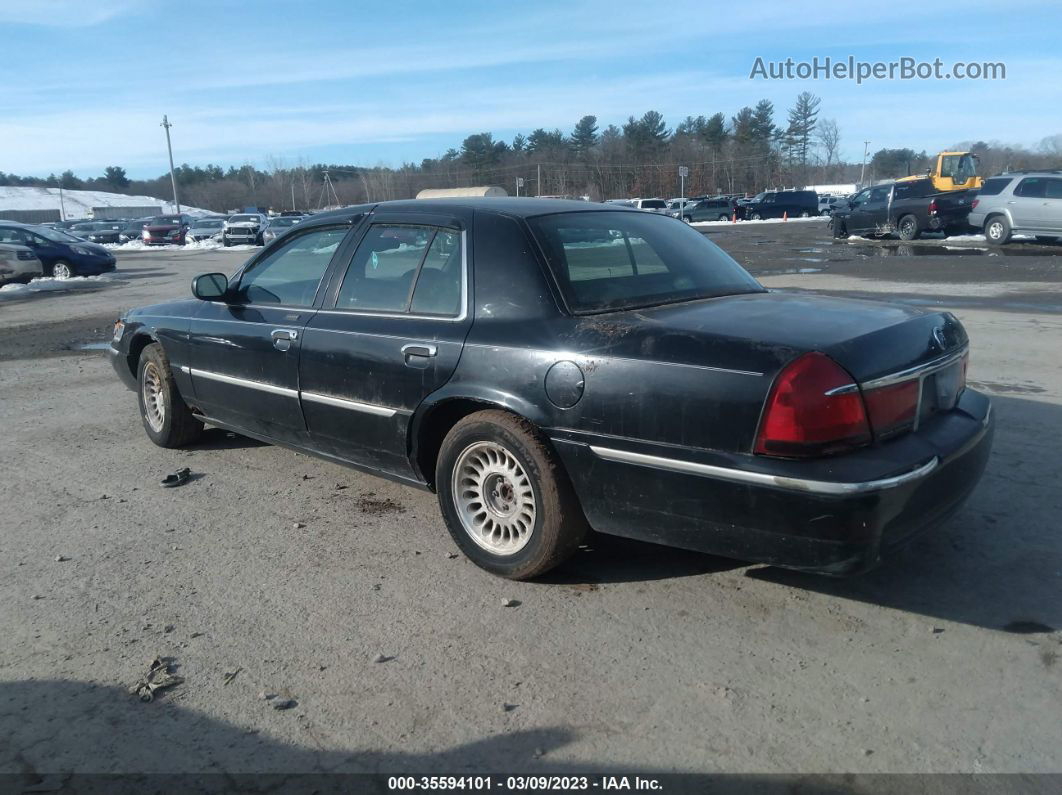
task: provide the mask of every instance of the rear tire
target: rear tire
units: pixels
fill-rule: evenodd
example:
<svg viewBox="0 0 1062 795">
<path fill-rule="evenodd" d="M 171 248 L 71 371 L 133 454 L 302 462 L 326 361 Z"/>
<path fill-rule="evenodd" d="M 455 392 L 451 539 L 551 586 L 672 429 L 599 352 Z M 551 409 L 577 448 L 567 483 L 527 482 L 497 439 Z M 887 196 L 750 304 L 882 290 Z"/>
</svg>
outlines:
<svg viewBox="0 0 1062 795">
<path fill-rule="evenodd" d="M 984 227 L 984 231 L 985 237 L 988 243 L 994 245 L 1002 245 L 1010 241 L 1011 233 L 1011 228 L 1009 223 L 1005 217 L 1001 215 L 995 215 L 986 220 Z"/>
<path fill-rule="evenodd" d="M 800 212 L 799 217 L 802 218 L 808 218 L 810 217 L 810 213 L 805 210 Z"/>
<path fill-rule="evenodd" d="M 919 238 L 921 231 L 919 228 L 917 220 L 914 215 L 909 214 L 900 218 L 897 224 L 897 233 L 900 239 L 906 241 L 912 241 Z"/>
<path fill-rule="evenodd" d="M 498 576 L 518 580 L 531 579 L 557 566 L 574 552 L 587 534 L 587 523 L 564 468 L 530 422 L 501 410 L 487 410 L 470 415 L 457 423 L 443 440 L 436 467 L 436 484 L 442 516 L 455 543 L 474 564 Z"/>
<path fill-rule="evenodd" d="M 143 348 L 138 365 L 138 398 L 143 425 L 148 436 L 156 445 L 166 448 L 178 448 L 196 441 L 202 433 L 203 423 L 194 416 L 177 390 L 167 356 L 159 343 L 152 343 Z"/>
<path fill-rule="evenodd" d="M 757 221 L 763 220 L 762 215 L 758 212 L 753 212 L 750 217 L 750 220 Z"/>
</svg>

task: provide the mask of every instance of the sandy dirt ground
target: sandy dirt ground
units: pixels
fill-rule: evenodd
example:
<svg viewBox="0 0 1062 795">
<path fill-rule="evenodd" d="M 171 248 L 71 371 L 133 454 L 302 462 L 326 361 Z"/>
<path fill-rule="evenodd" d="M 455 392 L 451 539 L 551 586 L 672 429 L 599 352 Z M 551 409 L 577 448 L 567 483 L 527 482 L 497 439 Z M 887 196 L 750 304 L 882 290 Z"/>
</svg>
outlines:
<svg viewBox="0 0 1062 795">
<path fill-rule="evenodd" d="M 1020 245 L 1001 255 L 965 241 L 960 254 L 940 240 L 908 246 L 871 241 L 832 242 L 823 223 L 719 226 L 703 230 L 772 288 L 877 297 L 952 309 L 972 338 L 971 383 L 992 396 L 999 421 L 994 453 L 981 486 L 956 518 L 868 575 L 838 581 L 600 536 L 541 582 L 514 583 L 494 578 L 456 555 L 433 496 L 214 429 L 192 450 L 154 448 L 141 429 L 134 396 L 120 384 L 101 351 L 83 347 L 108 339 L 112 321 L 124 308 L 186 295 L 193 273 L 236 268 L 247 252 L 121 252 L 118 272 L 100 284 L 35 295 L 0 295 L 0 473 L 0 771 L 36 783 L 74 772 L 468 772 L 641 770 L 748 772 L 1061 772 L 1062 768 L 1062 281 L 1062 247 Z M 128 694 L 157 656 L 172 658 L 183 681 L 148 704 Z M 180 489 L 159 489 L 159 477 L 187 465 L 195 478 Z"/>
</svg>

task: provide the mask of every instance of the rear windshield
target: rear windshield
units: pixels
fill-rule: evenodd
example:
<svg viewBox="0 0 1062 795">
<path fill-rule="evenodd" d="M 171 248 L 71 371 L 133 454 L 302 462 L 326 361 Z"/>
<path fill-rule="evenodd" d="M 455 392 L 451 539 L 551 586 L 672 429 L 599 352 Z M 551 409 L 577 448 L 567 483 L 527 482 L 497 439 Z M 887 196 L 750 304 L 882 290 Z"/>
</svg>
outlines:
<svg viewBox="0 0 1062 795">
<path fill-rule="evenodd" d="M 666 203 L 662 200 L 645 200 L 641 202 L 641 208 L 658 209 L 666 208 Z"/>
<path fill-rule="evenodd" d="M 231 223 L 237 222 L 241 223 L 246 222 L 254 222 L 256 223 L 260 221 L 260 216 L 256 215 L 233 215 L 227 220 Z"/>
<path fill-rule="evenodd" d="M 197 228 L 220 228 L 224 223 L 223 219 L 207 219 L 203 220 L 198 220 L 193 223 L 193 226 Z"/>
<path fill-rule="evenodd" d="M 638 213 L 605 211 L 557 214 L 528 219 L 529 223 L 559 284 L 569 308 L 576 313 L 594 313 L 649 306 L 725 295 L 763 291 L 762 287 L 734 260 L 698 231 L 665 216 Z"/>
<path fill-rule="evenodd" d="M 170 225 L 181 225 L 182 221 L 181 216 L 157 216 L 151 219 L 150 224 L 155 226 Z"/>
<path fill-rule="evenodd" d="M 1003 177 L 1001 178 L 991 178 L 986 180 L 978 190 L 978 195 L 985 196 L 996 195 L 1000 194 L 1005 187 L 1011 182 L 1012 177 Z"/>
</svg>

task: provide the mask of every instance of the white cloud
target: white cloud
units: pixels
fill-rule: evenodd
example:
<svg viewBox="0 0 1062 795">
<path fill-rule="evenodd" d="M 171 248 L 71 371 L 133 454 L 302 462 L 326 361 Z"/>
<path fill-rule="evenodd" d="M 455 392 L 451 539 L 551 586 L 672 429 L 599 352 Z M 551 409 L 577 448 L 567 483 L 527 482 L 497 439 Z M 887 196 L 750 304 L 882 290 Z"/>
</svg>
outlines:
<svg viewBox="0 0 1062 795">
<path fill-rule="evenodd" d="M 86 27 L 100 24 L 127 12 L 132 8 L 140 4 L 140 0 L 4 0 L 0 5 L 0 23 L 37 25 L 52 27 Z"/>
</svg>

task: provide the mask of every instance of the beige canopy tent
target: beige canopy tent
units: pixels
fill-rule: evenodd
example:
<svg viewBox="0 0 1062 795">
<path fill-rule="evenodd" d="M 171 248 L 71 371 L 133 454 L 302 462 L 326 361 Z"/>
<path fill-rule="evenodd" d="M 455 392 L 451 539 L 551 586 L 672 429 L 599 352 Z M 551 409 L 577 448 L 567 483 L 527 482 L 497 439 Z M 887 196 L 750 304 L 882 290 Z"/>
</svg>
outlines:
<svg viewBox="0 0 1062 795">
<path fill-rule="evenodd" d="M 441 189 L 423 189 L 417 195 L 416 199 L 455 198 L 486 197 L 504 197 L 508 196 L 507 192 L 502 188 L 494 186 L 478 186 L 476 187 L 461 187 Z"/>
</svg>

